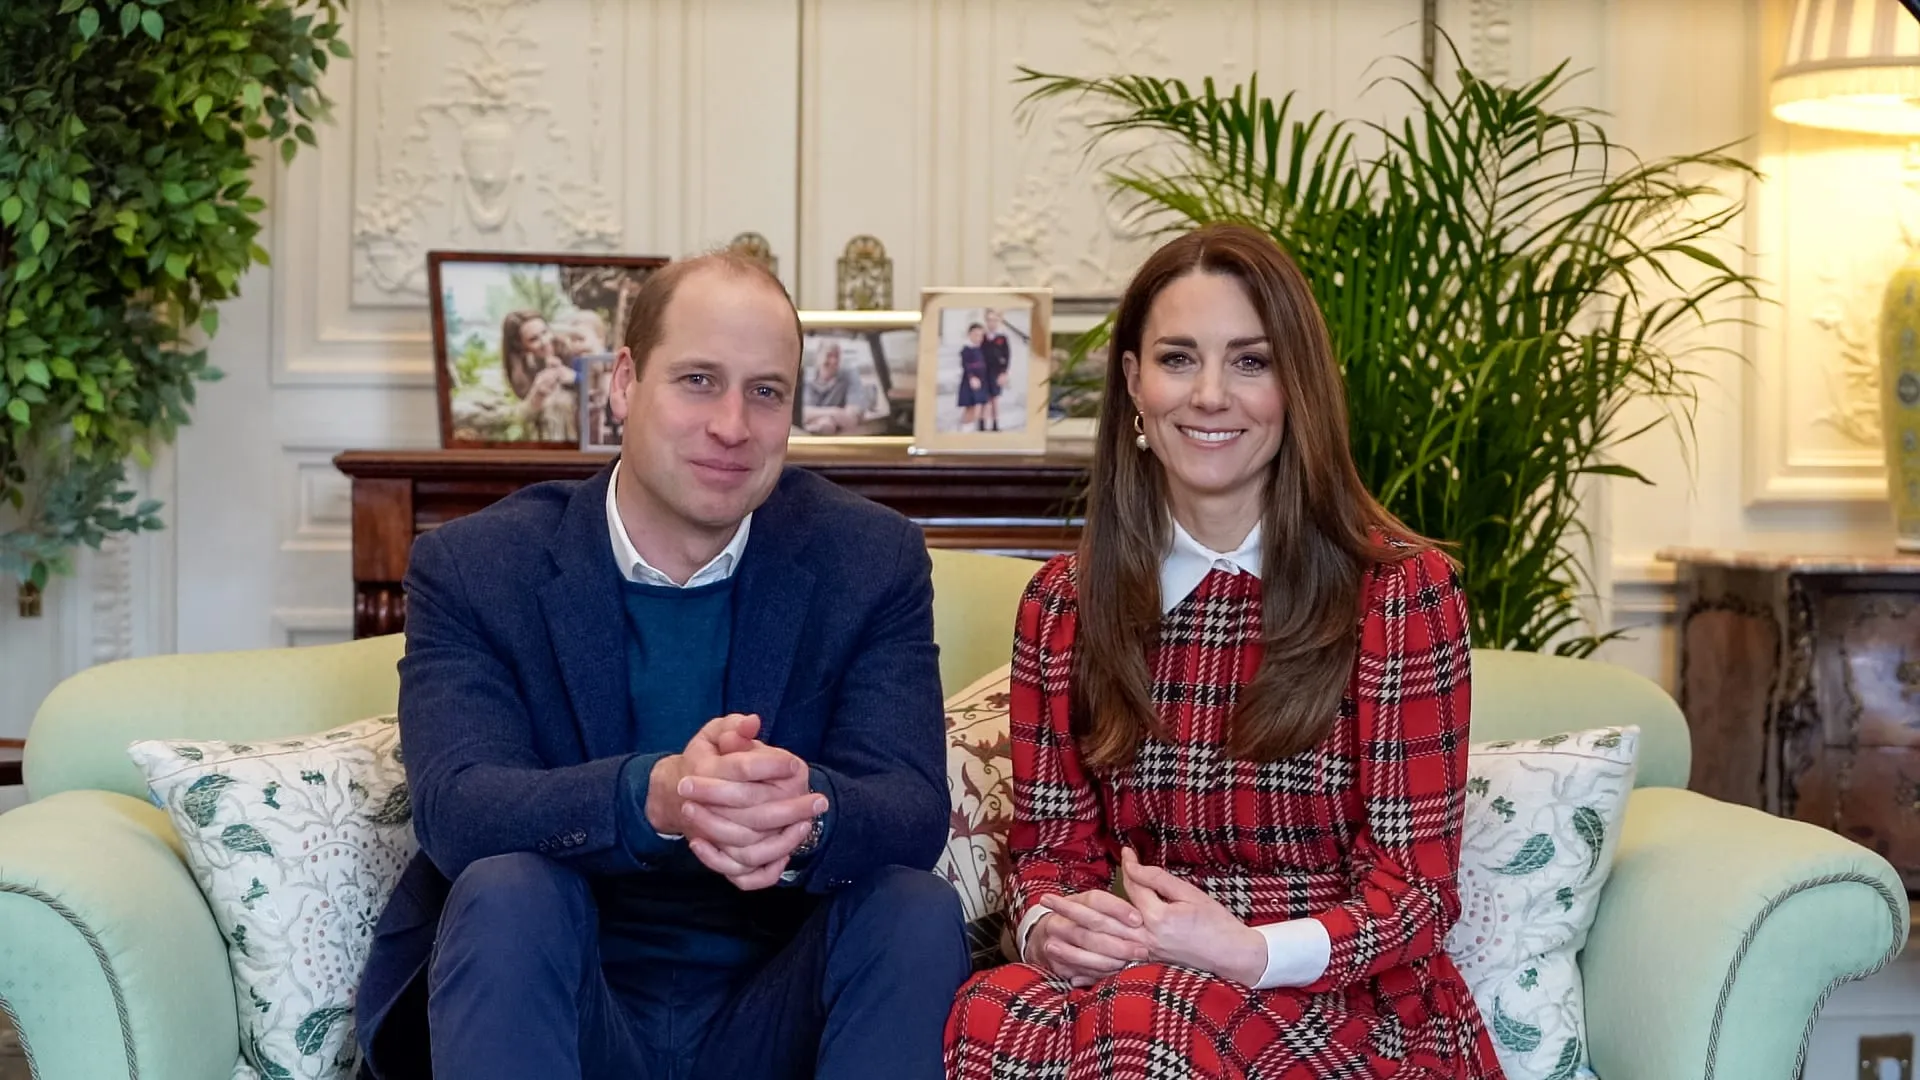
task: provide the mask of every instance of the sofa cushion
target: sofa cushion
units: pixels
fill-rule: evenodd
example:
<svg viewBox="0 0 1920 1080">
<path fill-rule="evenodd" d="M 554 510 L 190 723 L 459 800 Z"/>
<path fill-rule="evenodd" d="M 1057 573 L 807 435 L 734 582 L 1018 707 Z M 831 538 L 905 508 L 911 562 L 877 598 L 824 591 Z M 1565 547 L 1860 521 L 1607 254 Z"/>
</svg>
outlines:
<svg viewBox="0 0 1920 1080">
<path fill-rule="evenodd" d="M 131 745 L 129 754 L 146 775 L 153 801 L 168 813 L 185 847 L 187 862 L 228 945 L 243 1057 L 266 1080 L 349 1078 L 357 1064 L 352 1019 L 354 996 L 376 921 L 416 846 L 395 718 L 385 715 L 310 736 L 255 744 L 219 741 L 147 740 Z"/>
<path fill-rule="evenodd" d="M 1462 912 L 1446 943 L 1487 1023 L 1508 1080 L 1570 1080 L 1591 1076 L 1581 977 L 1575 961 L 1595 917 L 1599 895 L 1608 876 L 1635 771 L 1638 728 L 1630 726 L 1589 730 L 1524 741 L 1503 740 L 1471 745 L 1458 881 Z"/>
<path fill-rule="evenodd" d="M 1003 666 L 950 697 L 946 703 L 947 765 L 951 804 L 949 841 L 935 870 L 954 886 L 961 898 L 976 968 L 991 966 L 1002 960 L 1001 939 L 1006 925 L 1007 881 L 1011 868 L 1007 834 L 1012 817 L 1011 763 L 1008 700 L 1010 666 Z"/>
</svg>

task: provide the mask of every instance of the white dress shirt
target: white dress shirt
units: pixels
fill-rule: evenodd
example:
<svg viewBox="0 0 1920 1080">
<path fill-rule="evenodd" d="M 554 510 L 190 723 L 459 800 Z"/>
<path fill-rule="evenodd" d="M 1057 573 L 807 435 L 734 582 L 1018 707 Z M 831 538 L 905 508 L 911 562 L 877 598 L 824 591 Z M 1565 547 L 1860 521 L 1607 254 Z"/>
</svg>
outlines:
<svg viewBox="0 0 1920 1080">
<path fill-rule="evenodd" d="M 678 583 L 646 561 L 633 544 L 619 513 L 616 494 L 620 473 L 620 464 L 616 462 L 608 487 L 606 502 L 606 512 L 613 553 L 622 575 L 628 582 L 680 588 L 693 588 L 729 579 L 736 570 L 749 536 L 752 514 L 748 514 L 740 523 L 734 536 L 724 549 L 683 583 Z"/>
<path fill-rule="evenodd" d="M 1214 568 L 1235 574 L 1244 573 L 1261 576 L 1261 526 L 1257 523 L 1236 550 L 1224 554 L 1203 546 L 1175 520 L 1171 548 L 1161 563 L 1160 580 L 1161 608 L 1164 616 L 1191 594 Z M 1314 918 L 1302 918 L 1256 927 L 1267 943 L 1267 966 L 1255 989 L 1311 985 L 1323 975 L 1330 961 L 1331 941 L 1324 924 Z M 1041 918 L 1052 910 L 1037 904 L 1024 916 L 1017 934 L 1023 960 L 1029 934 Z"/>
</svg>

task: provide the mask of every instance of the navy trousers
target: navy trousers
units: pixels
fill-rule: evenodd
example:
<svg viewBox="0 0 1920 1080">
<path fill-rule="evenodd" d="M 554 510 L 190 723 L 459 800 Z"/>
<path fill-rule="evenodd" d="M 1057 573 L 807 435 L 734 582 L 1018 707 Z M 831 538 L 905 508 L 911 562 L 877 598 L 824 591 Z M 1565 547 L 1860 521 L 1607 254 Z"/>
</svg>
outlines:
<svg viewBox="0 0 1920 1080">
<path fill-rule="evenodd" d="M 580 875 L 534 853 L 479 859 L 458 876 L 443 911 L 428 975 L 428 1010 L 434 1075 L 448 1079 L 617 1077 L 621 1080 L 682 1080 L 686 1078 L 941 1078 L 943 1024 L 970 965 L 958 899 L 948 884 L 929 873 L 892 866 L 829 897 L 781 950 L 756 971 L 717 971 L 695 967 L 637 971 L 602 965 L 598 914 L 589 885 Z"/>
</svg>

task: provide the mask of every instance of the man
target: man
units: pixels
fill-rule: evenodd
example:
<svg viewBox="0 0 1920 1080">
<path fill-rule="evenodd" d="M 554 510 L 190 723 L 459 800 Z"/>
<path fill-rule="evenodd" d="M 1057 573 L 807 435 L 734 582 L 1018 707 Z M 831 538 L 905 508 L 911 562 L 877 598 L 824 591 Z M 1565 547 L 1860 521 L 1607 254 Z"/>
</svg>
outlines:
<svg viewBox="0 0 1920 1080">
<path fill-rule="evenodd" d="M 802 395 L 802 427 L 811 434 L 820 435 L 840 434 L 854 430 L 864 418 L 866 395 L 858 377 L 842 364 L 842 349 L 838 342 L 828 341 L 821 346 L 821 354 L 813 377 L 804 381 Z"/>
<path fill-rule="evenodd" d="M 620 461 L 587 482 L 539 484 L 418 539 L 408 573 L 408 648 L 400 669 L 402 742 L 421 847 L 378 925 L 359 1001 L 361 1046 L 380 1080 L 428 1072 L 447 1080 L 494 1077 L 940 1077 L 941 1026 L 968 965 L 957 897 L 928 871 L 946 837 L 948 813 L 929 562 L 920 532 L 904 519 L 783 462 L 801 351 L 797 315 L 777 280 L 739 256 L 720 254 L 674 264 L 652 275 L 637 297 L 612 381 L 616 417 L 624 423 Z"/>
<path fill-rule="evenodd" d="M 1006 332 L 1007 327 L 999 310 L 990 308 L 985 311 L 985 323 L 982 347 L 985 356 L 987 372 L 987 398 L 982 419 L 982 429 L 999 431 L 998 401 L 1006 385 L 1011 365 L 1011 348 Z"/>
</svg>

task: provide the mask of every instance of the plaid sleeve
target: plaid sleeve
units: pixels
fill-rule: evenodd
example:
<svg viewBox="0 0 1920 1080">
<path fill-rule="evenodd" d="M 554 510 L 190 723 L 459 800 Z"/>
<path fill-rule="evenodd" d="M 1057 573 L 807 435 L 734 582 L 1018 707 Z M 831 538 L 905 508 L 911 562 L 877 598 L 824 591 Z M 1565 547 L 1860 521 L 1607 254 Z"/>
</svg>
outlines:
<svg viewBox="0 0 1920 1080">
<path fill-rule="evenodd" d="M 1104 888 L 1112 877 L 1115 850 L 1089 777 L 1078 755 L 1069 719 L 1076 600 L 1072 556 L 1061 556 L 1038 572 L 1023 598 L 1016 628 L 1009 701 L 1013 765 L 1013 819 L 1009 837 L 1014 862 L 1012 919 L 1017 923 L 1040 897 Z"/>
<path fill-rule="evenodd" d="M 1341 988 L 1440 951 L 1460 908 L 1456 882 L 1468 752 L 1470 657 L 1465 603 L 1457 575 L 1443 554 L 1429 551 L 1378 570 L 1362 631 L 1354 679 L 1359 735 L 1358 783 L 1366 817 L 1350 853 L 1351 899 L 1318 915 L 1331 939 L 1330 961 L 1322 978 L 1305 989 L 1312 992 Z"/>
</svg>

